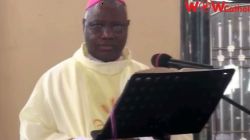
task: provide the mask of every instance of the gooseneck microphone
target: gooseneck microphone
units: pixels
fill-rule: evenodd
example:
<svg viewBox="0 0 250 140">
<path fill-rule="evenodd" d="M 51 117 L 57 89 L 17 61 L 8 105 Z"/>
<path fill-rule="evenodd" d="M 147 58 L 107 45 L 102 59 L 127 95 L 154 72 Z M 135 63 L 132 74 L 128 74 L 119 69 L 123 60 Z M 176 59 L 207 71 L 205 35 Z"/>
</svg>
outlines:
<svg viewBox="0 0 250 140">
<path fill-rule="evenodd" d="M 156 67 L 162 67 L 175 68 L 179 69 L 184 68 L 188 68 L 205 69 L 213 69 L 214 67 L 210 65 L 201 64 L 185 61 L 178 60 L 172 59 L 172 57 L 170 55 L 162 53 L 163 54 L 156 54 L 152 56 L 151 61 L 152 65 Z"/>
</svg>

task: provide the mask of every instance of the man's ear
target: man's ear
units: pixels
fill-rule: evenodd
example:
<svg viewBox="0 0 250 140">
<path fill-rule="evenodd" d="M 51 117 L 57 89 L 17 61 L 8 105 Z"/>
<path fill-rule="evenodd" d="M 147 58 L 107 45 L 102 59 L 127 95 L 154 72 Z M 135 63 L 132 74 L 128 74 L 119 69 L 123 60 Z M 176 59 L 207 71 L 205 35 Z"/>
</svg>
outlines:
<svg viewBox="0 0 250 140">
<path fill-rule="evenodd" d="M 130 21 L 130 20 L 127 20 L 127 24 L 129 27 Z"/>
<path fill-rule="evenodd" d="M 87 19 L 83 18 L 82 22 L 83 32 L 85 30 L 85 26 L 86 20 Z"/>
<path fill-rule="evenodd" d="M 82 24 L 85 25 L 85 23 L 86 19 L 84 18 L 83 17 Z"/>
</svg>

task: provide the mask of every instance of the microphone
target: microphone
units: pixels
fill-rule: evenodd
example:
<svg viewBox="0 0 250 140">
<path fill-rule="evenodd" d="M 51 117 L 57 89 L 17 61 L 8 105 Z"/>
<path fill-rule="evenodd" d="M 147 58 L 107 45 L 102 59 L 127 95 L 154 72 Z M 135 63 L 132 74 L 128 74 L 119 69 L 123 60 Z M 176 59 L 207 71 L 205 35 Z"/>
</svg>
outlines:
<svg viewBox="0 0 250 140">
<path fill-rule="evenodd" d="M 162 53 L 163 54 L 154 54 L 151 59 L 151 62 L 153 66 L 158 67 L 162 67 L 175 68 L 179 69 L 184 68 L 188 68 L 205 69 L 213 69 L 214 67 L 210 65 L 201 64 L 185 61 L 178 60 L 172 59 L 172 57 L 170 55 Z"/>
</svg>

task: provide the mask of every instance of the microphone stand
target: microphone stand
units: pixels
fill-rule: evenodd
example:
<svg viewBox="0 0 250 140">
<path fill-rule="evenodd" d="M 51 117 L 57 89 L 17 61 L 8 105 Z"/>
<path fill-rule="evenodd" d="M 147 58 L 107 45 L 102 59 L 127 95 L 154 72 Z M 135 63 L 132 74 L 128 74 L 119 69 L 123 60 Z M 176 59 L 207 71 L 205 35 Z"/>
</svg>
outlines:
<svg viewBox="0 0 250 140">
<path fill-rule="evenodd" d="M 223 94 L 222 99 L 223 99 L 237 108 L 249 115 L 250 115 L 250 110 L 243 106 L 237 103 L 231 99 L 224 95 Z"/>
</svg>

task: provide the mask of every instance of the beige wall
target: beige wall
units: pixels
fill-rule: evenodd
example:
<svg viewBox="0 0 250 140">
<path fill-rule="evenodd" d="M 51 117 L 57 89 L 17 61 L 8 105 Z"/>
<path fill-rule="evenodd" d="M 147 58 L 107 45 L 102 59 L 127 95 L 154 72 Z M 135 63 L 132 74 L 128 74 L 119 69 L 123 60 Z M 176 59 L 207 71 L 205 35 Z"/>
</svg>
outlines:
<svg viewBox="0 0 250 140">
<path fill-rule="evenodd" d="M 23 1 L 19 0 L 0 0 L 0 89 L 0 139 L 9 140 L 17 140 L 19 123 L 18 118 L 18 113 L 27 100 L 37 79 L 50 67 L 71 55 L 79 46 L 82 40 L 82 35 L 81 18 L 83 14 L 83 10 L 86 0 L 77 0 L 73 1 L 63 0 L 39 0 L 41 1 L 27 0 Z M 159 0 L 155 1 L 149 0 L 127 0 L 131 23 L 128 42 L 128 46 L 132 49 L 135 58 L 145 63 L 150 64 L 150 59 L 153 54 L 159 52 L 167 52 L 175 57 L 179 56 L 179 0 Z"/>
</svg>

